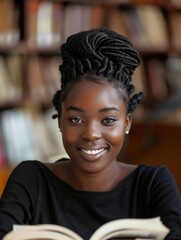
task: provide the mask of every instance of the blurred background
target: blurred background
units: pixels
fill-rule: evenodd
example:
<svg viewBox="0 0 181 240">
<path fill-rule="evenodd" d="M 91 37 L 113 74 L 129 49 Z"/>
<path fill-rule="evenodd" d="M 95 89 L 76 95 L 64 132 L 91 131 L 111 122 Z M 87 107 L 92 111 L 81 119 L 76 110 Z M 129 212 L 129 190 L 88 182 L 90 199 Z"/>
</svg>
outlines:
<svg viewBox="0 0 181 240">
<path fill-rule="evenodd" d="M 58 67 L 61 62 L 59 55 L 60 46 L 70 34 L 83 30 L 100 27 L 108 27 L 128 37 L 140 53 L 142 61 L 140 66 L 134 73 L 133 80 L 137 91 L 143 91 L 145 96 L 144 100 L 133 115 L 133 123 L 130 133 L 126 138 L 124 146 L 118 160 L 134 164 L 160 164 L 168 166 L 175 178 L 181 191 L 181 179 L 180 175 L 181 163 L 181 0 L 27 0 L 0 0 L 0 196 L 8 177 L 14 167 L 23 160 L 36 159 L 46 162 L 52 162 L 66 154 L 62 145 L 60 133 L 58 128 L 57 121 L 52 119 L 52 115 L 56 113 L 51 102 L 54 94 L 60 87 L 60 78 Z"/>
</svg>

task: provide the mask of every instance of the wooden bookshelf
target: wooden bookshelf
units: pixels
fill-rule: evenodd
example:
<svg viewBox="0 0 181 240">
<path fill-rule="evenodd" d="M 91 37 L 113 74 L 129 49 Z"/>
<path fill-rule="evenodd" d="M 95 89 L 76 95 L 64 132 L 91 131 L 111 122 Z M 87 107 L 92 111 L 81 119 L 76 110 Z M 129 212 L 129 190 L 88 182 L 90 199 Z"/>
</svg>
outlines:
<svg viewBox="0 0 181 240">
<path fill-rule="evenodd" d="M 135 79 L 140 78 L 142 84 L 136 85 L 137 89 L 145 91 L 145 98 L 139 110 L 136 110 L 134 117 L 135 121 L 132 128 L 132 133 L 133 140 L 126 141 L 126 146 L 128 153 L 125 157 L 126 161 L 134 162 L 134 149 L 139 149 L 140 158 L 139 163 L 143 161 L 155 164 L 155 158 L 160 163 L 168 165 L 178 180 L 178 166 L 180 153 L 180 148 L 177 143 L 181 134 L 181 118 L 179 100 L 174 104 L 174 96 L 181 96 L 181 87 L 178 80 L 181 76 L 181 49 L 180 44 L 181 34 L 179 24 L 181 21 L 181 7 L 180 0 L 76 0 L 56 0 L 50 1 L 28 0 L 2 0 L 0 4 L 0 106 L 1 113 L 0 116 L 1 121 L 0 132 L 3 140 L 2 119 L 6 110 L 11 111 L 15 116 L 17 110 L 27 111 L 31 112 L 30 117 L 34 120 L 44 121 L 45 113 L 52 111 L 51 101 L 53 94 L 59 87 L 59 80 L 58 65 L 60 64 L 59 53 L 60 46 L 67 36 L 78 31 L 101 27 L 109 27 L 129 37 L 141 54 L 142 62 L 138 72 L 132 77 Z M 162 139 L 155 143 L 159 151 L 150 151 L 149 155 L 145 155 L 145 149 L 136 145 L 138 136 L 151 141 L 153 137 Z M 153 136 L 141 130 L 146 129 L 150 129 L 150 122 L 147 121 L 150 115 L 155 117 L 151 125 L 152 127 L 159 126 L 160 132 L 153 131 Z M 173 158 L 164 150 L 169 149 L 173 152 L 175 161 L 169 161 L 168 157 Z M 8 165 L 9 163 L 7 145 L 5 151 Z M 175 140 L 174 148 L 172 148 L 171 139 Z M 43 153 L 47 161 L 51 157 Z M 43 131 L 46 136 L 47 125 Z M 172 132 L 172 138 L 170 138 L 170 132 Z M 54 154 L 58 154 L 57 149 Z M 0 170 L 4 167 L 0 165 Z M 54 131 L 57 131 L 56 126 Z"/>
</svg>

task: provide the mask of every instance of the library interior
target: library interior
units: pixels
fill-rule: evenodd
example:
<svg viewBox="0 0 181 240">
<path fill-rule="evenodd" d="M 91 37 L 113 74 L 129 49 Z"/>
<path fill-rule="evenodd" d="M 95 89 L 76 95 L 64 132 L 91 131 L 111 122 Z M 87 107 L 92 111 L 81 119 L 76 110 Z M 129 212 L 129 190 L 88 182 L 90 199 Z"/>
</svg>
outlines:
<svg viewBox="0 0 181 240">
<path fill-rule="evenodd" d="M 59 87 L 60 83 L 60 74 L 58 68 L 61 62 L 60 55 L 60 46 L 69 35 L 84 30 L 101 27 L 107 27 L 128 37 L 139 52 L 141 57 L 141 65 L 134 73 L 133 78 L 137 91 L 143 91 L 145 96 L 141 106 L 133 113 L 133 123 L 130 133 L 125 137 L 124 150 L 117 159 L 128 163 L 140 164 L 167 165 L 175 178 L 181 191 L 181 184 L 180 172 L 181 166 L 180 158 L 181 154 L 181 38 L 181 0 L 175 0 L 42 0 L 0 0 L 0 7 L 0 197 L 8 177 L 14 167 L 23 160 L 30 159 L 36 159 L 47 162 L 54 161 L 66 154 L 61 141 L 57 122 L 51 119 L 55 111 L 52 105 L 52 97 Z"/>
</svg>

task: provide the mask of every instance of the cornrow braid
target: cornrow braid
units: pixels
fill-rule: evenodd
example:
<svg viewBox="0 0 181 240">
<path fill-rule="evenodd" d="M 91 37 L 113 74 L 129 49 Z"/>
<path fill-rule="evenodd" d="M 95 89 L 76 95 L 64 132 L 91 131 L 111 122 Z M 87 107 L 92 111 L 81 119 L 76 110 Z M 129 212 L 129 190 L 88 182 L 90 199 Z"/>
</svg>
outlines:
<svg viewBox="0 0 181 240">
<path fill-rule="evenodd" d="M 138 52 L 134 48 L 127 38 L 109 29 L 105 28 L 97 28 L 99 29 L 94 29 L 77 33 L 70 36 L 64 44 L 62 44 L 61 49 L 62 64 L 60 65 L 59 69 L 61 73 L 61 90 L 58 90 L 53 99 L 53 104 L 58 112 L 61 112 L 61 102 L 65 99 L 68 89 L 69 85 L 79 81 L 82 76 L 88 75 L 97 76 L 101 76 L 108 81 L 114 84 L 116 87 L 125 89 L 127 96 L 128 112 L 130 113 L 134 111 L 137 106 L 141 101 L 143 97 L 143 93 L 142 92 L 132 95 L 135 90 L 134 86 L 131 83 L 133 73 L 135 69 L 140 63 L 140 58 Z"/>
</svg>

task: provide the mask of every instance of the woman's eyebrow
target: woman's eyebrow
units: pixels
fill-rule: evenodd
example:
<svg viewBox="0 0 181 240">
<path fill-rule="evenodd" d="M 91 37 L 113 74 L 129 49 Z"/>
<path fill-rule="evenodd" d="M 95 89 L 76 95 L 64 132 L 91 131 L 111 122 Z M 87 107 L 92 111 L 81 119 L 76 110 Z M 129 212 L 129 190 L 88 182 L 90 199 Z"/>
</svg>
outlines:
<svg viewBox="0 0 181 240">
<path fill-rule="evenodd" d="M 119 113 L 119 109 L 115 107 L 105 107 L 107 108 L 100 109 L 99 112 L 105 112 L 114 111 L 118 111 Z"/>
<path fill-rule="evenodd" d="M 74 106 L 70 106 L 65 110 L 68 111 L 73 111 L 84 112 L 84 110 L 78 107 Z"/>
<path fill-rule="evenodd" d="M 100 114 L 102 112 L 106 112 L 115 111 L 119 112 L 119 109 L 115 107 L 106 107 L 99 110 Z M 70 106 L 65 110 L 68 111 L 72 111 L 85 112 L 84 110 L 78 107 L 74 106 Z"/>
</svg>

